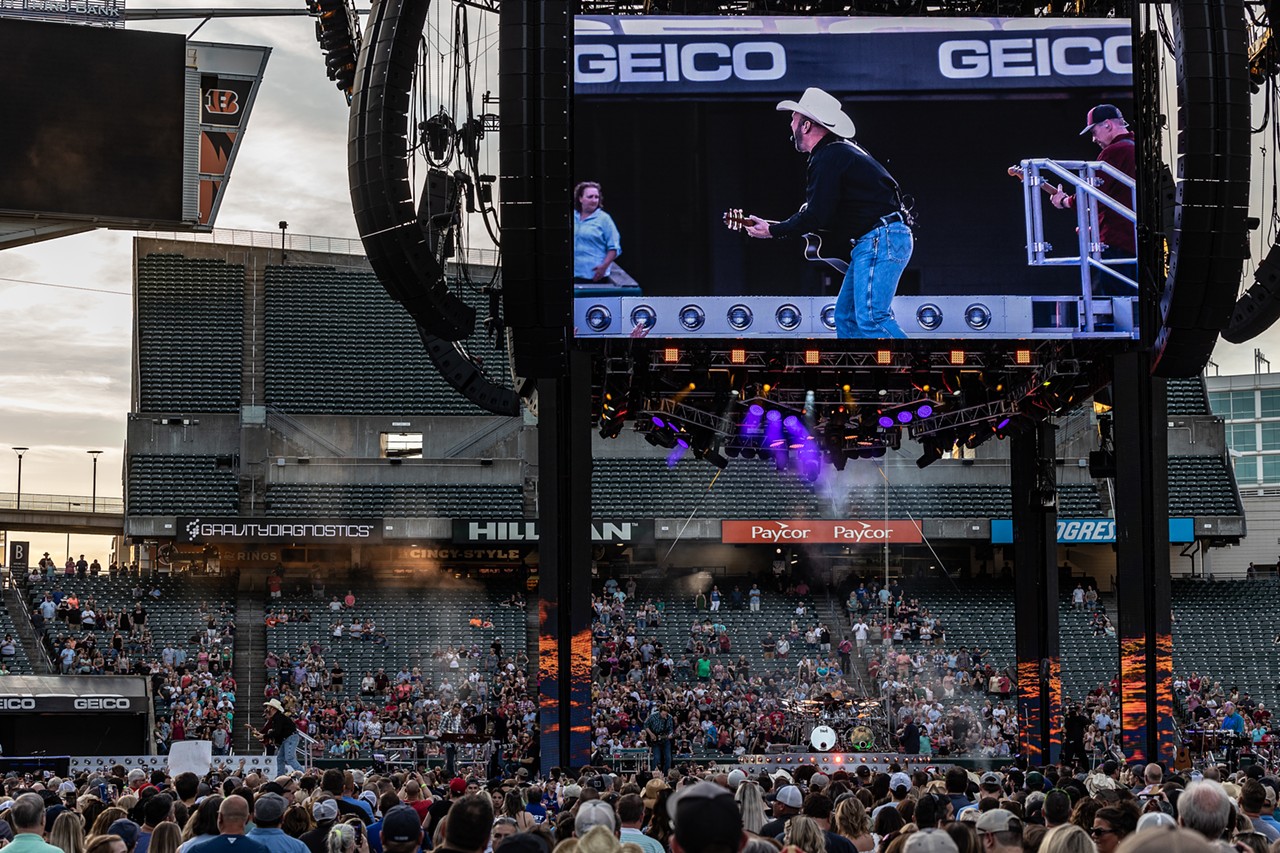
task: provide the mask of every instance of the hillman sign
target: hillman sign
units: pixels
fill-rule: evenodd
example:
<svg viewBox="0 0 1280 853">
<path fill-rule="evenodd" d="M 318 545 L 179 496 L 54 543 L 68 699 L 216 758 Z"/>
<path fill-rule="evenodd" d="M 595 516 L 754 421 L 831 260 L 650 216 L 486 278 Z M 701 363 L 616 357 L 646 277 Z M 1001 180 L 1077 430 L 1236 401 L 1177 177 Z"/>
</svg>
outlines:
<svg viewBox="0 0 1280 853">
<path fill-rule="evenodd" d="M 455 519 L 453 523 L 453 542 L 460 544 L 484 542 L 536 542 L 539 538 L 539 522 L 535 519 L 481 520 Z M 641 540 L 652 540 L 654 535 L 653 521 L 592 520 L 591 525 L 592 541 L 604 543 L 629 543 Z"/>
</svg>

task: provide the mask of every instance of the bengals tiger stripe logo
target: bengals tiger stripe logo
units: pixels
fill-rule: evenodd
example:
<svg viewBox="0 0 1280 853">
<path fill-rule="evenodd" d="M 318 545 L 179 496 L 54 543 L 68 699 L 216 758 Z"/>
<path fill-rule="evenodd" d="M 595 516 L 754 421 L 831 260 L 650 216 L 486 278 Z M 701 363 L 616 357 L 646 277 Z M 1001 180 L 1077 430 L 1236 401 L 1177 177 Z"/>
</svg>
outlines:
<svg viewBox="0 0 1280 853">
<path fill-rule="evenodd" d="M 238 94 L 234 90 L 216 89 L 210 89 L 205 92 L 205 110 L 211 113 L 227 115 L 233 115 L 239 112 Z"/>
</svg>

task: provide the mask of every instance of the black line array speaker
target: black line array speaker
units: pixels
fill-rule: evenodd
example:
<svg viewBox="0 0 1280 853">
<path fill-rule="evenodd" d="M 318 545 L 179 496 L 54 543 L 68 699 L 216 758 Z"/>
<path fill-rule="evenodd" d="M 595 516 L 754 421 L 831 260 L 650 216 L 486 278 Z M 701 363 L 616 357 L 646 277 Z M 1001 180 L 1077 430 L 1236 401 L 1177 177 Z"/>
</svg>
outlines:
<svg viewBox="0 0 1280 853">
<path fill-rule="evenodd" d="M 1178 181 L 1168 273 L 1160 303 L 1161 324 L 1154 343 L 1154 374 L 1169 378 L 1195 376 L 1204 369 L 1220 332 L 1228 325 L 1236 299 L 1243 262 L 1247 255 L 1247 227 L 1250 161 L 1250 104 L 1244 0 L 1181 0 L 1173 5 L 1178 92 Z"/>
<path fill-rule="evenodd" d="M 1263 333 L 1280 319 L 1280 242 L 1273 245 L 1254 273 L 1254 281 L 1236 303 L 1230 322 L 1222 337 L 1229 342 L 1239 344 L 1252 339 Z"/>
<path fill-rule="evenodd" d="M 443 378 L 470 400 L 493 414 L 518 416 L 519 397 L 513 389 L 492 382 L 459 342 L 473 334 L 477 311 L 450 291 L 428 230 L 415 207 L 409 177 L 408 112 L 416 58 L 430 0 L 375 0 L 368 18 L 368 26 L 356 71 L 348 135 L 348 166 L 354 217 L 372 268 L 386 290 L 413 317 L 429 357 Z"/>
<path fill-rule="evenodd" d="M 348 167 L 354 217 L 371 266 L 386 289 L 427 333 L 455 342 L 472 334 L 476 311 L 447 289 L 442 267 L 432 253 L 428 238 L 417 216 L 409 180 L 408 119 L 410 92 L 418 47 L 430 0 L 378 0 L 372 7 L 357 68 L 348 132 Z"/>
<path fill-rule="evenodd" d="M 512 333 L 516 374 L 535 378 L 550 378 L 563 375 L 571 330 L 572 298 L 572 262 L 570 118 L 570 3 L 563 0 L 536 2 L 503 2 L 500 8 L 499 50 L 501 205 L 503 224 L 503 282 L 506 322 Z"/>
</svg>

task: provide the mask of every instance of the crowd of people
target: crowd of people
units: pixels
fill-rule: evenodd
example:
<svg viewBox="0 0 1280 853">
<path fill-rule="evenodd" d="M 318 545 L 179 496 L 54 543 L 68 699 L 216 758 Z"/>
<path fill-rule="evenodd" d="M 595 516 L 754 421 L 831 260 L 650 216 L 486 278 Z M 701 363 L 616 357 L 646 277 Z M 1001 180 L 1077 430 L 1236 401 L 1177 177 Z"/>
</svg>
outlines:
<svg viewBox="0 0 1280 853">
<path fill-rule="evenodd" d="M 739 586 L 725 597 L 715 585 L 694 595 L 689 623 L 680 648 L 670 648 L 656 631 L 674 618 L 663 599 L 639 596 L 634 578 L 624 586 L 609 578 L 592 600 L 593 747 L 601 757 L 623 750 L 651 748 L 660 767 L 669 766 L 674 754 L 738 755 L 763 753 L 773 743 L 792 743 L 799 737 L 802 721 L 820 715 L 823 705 L 834 704 L 846 688 L 841 660 L 833 648 L 830 628 L 810 616 L 804 598 L 797 598 L 793 616 L 763 633 L 760 650 L 743 653 L 743 643 L 721 619 L 720 613 L 734 608 L 758 613 L 764 594 L 756 583 L 744 594 Z"/>
<path fill-rule="evenodd" d="M 455 773 L 410 768 L 399 772 L 341 769 L 264 775 L 217 763 L 203 776 L 116 767 L 64 776 L 11 773 L 0 782 L 0 837 L 18 853 L 217 853 L 591 853 L 1021 853 L 1274 853 L 1280 850 L 1280 823 L 1274 815 L 1280 779 L 1257 765 L 1230 775 L 1216 766 L 1192 773 L 1171 773 L 1158 764 L 1128 766 L 1108 760 L 1087 773 L 1064 765 L 976 772 L 957 767 L 822 769 L 810 764 L 789 768 L 695 766 L 630 773 L 595 764 L 574 772 L 552 767 L 545 776 L 522 769 L 490 776 L 476 766 Z"/>
<path fill-rule="evenodd" d="M 181 603 L 184 637 L 157 638 L 153 629 L 154 613 L 168 608 L 158 577 L 144 575 L 134 566 L 122 568 L 112 563 L 104 577 L 99 562 L 69 561 L 63 575 L 46 571 L 55 564 L 47 556 L 43 557 L 46 589 L 30 610 L 31 625 L 43 640 L 55 670 L 62 675 L 138 675 L 150 678 L 156 715 L 154 735 L 158 749 L 164 754 L 176 740 L 209 739 L 220 756 L 231 751 L 237 685 L 232 671 L 236 628 L 234 609 L 228 602 L 201 600 L 192 613 Z M 89 584 L 68 582 L 65 592 L 62 585 L 66 578 L 89 579 Z"/>
<path fill-rule="evenodd" d="M 536 685 L 529 682 L 529 657 L 523 649 L 511 654 L 496 637 L 484 647 L 477 642 L 448 644 L 431 650 L 419 649 L 429 663 L 424 666 L 404 663 L 390 673 L 385 667 L 349 672 L 342 661 L 351 657 L 353 645 L 366 642 L 382 647 L 387 641 L 373 618 L 341 614 L 355 606 L 355 595 L 349 591 L 350 606 L 335 597 L 337 617 L 322 638 L 319 633 L 293 651 L 269 652 L 263 663 L 267 674 L 264 698 L 276 700 L 304 734 L 317 742 L 313 749 L 317 757 L 364 759 L 404 750 L 412 757 L 444 757 L 451 770 L 459 750 L 482 751 L 495 774 L 505 768 L 534 766 L 538 755 Z M 284 617 L 268 627 L 309 619 L 278 607 Z"/>
</svg>

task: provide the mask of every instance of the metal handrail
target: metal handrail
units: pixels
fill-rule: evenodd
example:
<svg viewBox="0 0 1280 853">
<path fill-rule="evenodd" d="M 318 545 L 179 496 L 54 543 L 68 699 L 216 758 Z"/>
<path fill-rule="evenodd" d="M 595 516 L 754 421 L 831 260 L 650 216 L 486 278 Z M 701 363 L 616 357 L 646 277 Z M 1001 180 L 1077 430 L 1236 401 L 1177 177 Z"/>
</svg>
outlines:
<svg viewBox="0 0 1280 853">
<path fill-rule="evenodd" d="M 34 511 L 97 512 L 119 514 L 124 512 L 124 498 L 99 496 L 36 494 L 23 492 L 21 496 L 21 509 Z M 0 492 L 0 509 L 18 509 L 18 495 L 14 492 Z"/>
<path fill-rule="evenodd" d="M 1131 190 L 1136 187 L 1136 181 L 1104 161 L 1052 160 L 1044 157 L 1022 160 L 1027 259 L 1030 266 L 1078 266 L 1080 271 L 1083 306 L 1083 330 L 1093 332 L 1095 323 L 1091 271 L 1097 269 L 1137 291 L 1137 281 L 1117 271 L 1113 266 L 1136 264 L 1136 257 L 1103 259 L 1097 206 L 1102 205 L 1134 224 L 1136 241 L 1136 212 L 1116 199 L 1100 191 L 1098 187 L 1102 176 L 1110 177 Z M 1043 192 L 1042 185 L 1047 183 L 1044 172 L 1050 173 L 1074 189 L 1077 224 L 1078 254 L 1073 257 L 1047 257 L 1053 248 L 1044 238 Z"/>
</svg>

